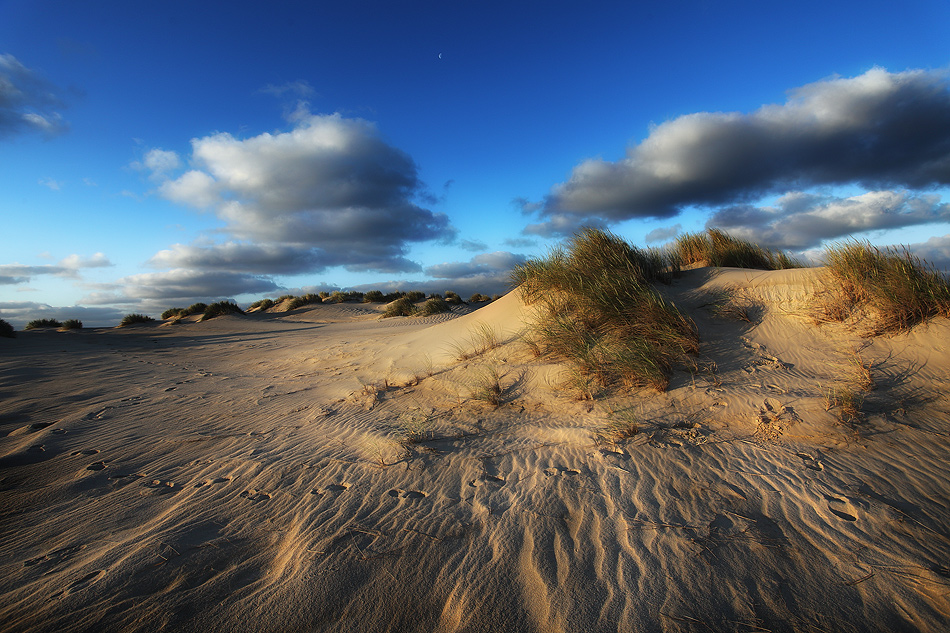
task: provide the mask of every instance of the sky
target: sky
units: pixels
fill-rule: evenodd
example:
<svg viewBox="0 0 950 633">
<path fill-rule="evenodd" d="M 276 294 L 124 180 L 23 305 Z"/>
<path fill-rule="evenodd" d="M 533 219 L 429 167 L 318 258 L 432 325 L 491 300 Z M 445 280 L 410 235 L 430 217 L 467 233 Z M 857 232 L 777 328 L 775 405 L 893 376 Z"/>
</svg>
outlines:
<svg viewBox="0 0 950 633">
<path fill-rule="evenodd" d="M 681 234 L 716 227 L 764 245 L 814 256 L 826 245 L 854 238 L 882 246 L 901 244 L 940 267 L 950 268 L 950 9 L 946 0 L 777 3 L 757 1 L 537 2 L 444 0 L 440 2 L 257 2 L 0 0 L 0 316 L 18 328 L 34 318 L 81 319 L 86 326 L 115 325 L 127 313 L 159 314 L 168 308 L 227 299 L 244 305 L 259 298 L 326 290 L 413 289 L 493 294 L 507 291 L 508 270 L 528 258 L 542 256 L 582 226 L 605 227 L 639 247 L 660 246 Z"/>
</svg>

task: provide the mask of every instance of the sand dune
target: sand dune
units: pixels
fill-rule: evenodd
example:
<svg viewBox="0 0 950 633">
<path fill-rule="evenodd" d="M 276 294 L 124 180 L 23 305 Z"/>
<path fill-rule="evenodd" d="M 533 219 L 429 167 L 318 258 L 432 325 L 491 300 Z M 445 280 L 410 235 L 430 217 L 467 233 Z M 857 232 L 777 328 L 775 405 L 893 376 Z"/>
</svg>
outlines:
<svg viewBox="0 0 950 633">
<path fill-rule="evenodd" d="M 702 342 L 695 372 L 676 372 L 669 389 L 577 401 L 561 384 L 562 365 L 535 357 L 521 340 L 532 313 L 515 292 L 470 314 L 382 320 L 362 307 L 346 304 L 162 326 L 63 332 L 28 331 L 0 342 L 0 626 L 5 631 L 814 631 L 945 630 L 950 619 L 950 400 L 950 324 L 942 318 L 898 336 L 863 339 L 841 325 L 817 327 L 805 317 L 817 270 L 761 271 L 700 268 L 661 289 L 697 322 Z M 869 374 L 872 381 L 857 421 L 843 422 L 828 395 L 856 385 Z M 714 314 L 725 292 L 747 303 L 753 323 Z M 637 419 L 640 432 L 616 442 L 602 440 L 616 421 Z M 500 406 L 479 400 L 480 388 L 497 379 Z"/>
</svg>

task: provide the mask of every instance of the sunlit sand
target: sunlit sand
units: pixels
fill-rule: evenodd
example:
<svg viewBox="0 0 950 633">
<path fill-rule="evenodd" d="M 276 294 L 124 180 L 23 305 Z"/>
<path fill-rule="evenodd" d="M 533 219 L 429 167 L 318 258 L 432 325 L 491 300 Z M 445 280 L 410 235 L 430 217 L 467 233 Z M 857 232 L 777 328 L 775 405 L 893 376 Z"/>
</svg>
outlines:
<svg viewBox="0 0 950 633">
<path fill-rule="evenodd" d="M 667 392 L 610 393 L 585 401 L 563 386 L 564 364 L 533 354 L 523 337 L 532 312 L 515 291 L 483 307 L 434 317 L 379 319 L 381 307 L 352 303 L 115 329 L 22 332 L 0 342 L 0 616 L 3 631 L 810 631 L 945 630 L 950 617 L 950 402 L 950 325 L 941 317 L 901 334 L 865 339 L 843 324 L 816 326 L 807 314 L 817 269 L 762 271 L 698 268 L 659 289 L 697 323 L 701 343 L 695 369 L 675 371 Z M 749 321 L 713 307 L 726 296 L 743 298 Z M 861 398 L 856 418 L 845 414 L 845 392 Z"/>
</svg>

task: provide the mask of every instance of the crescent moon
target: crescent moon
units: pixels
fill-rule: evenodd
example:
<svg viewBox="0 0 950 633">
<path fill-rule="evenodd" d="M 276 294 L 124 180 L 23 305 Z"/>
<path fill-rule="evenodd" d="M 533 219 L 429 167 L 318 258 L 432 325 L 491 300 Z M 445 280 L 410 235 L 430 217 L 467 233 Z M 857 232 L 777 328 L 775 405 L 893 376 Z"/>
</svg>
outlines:
<svg viewBox="0 0 950 633">
<path fill-rule="evenodd" d="M 441 59 L 442 59 L 442 53 L 439 53 L 438 58 Z"/>
</svg>

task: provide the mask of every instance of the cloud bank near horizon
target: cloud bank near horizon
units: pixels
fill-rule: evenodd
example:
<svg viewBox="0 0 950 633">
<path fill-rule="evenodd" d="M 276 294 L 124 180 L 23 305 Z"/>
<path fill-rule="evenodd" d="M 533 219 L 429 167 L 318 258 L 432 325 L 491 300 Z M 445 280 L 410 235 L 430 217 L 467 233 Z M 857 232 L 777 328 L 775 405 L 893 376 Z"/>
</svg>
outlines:
<svg viewBox="0 0 950 633">
<path fill-rule="evenodd" d="M 574 167 L 568 180 L 553 187 L 540 205 L 522 205 L 525 211 L 537 213 L 542 222 L 528 225 L 524 233 L 550 237 L 568 235 L 582 225 L 606 225 L 637 218 L 670 219 L 689 206 L 713 207 L 748 204 L 764 196 L 804 190 L 813 187 L 856 184 L 872 190 L 895 189 L 918 190 L 950 185 L 950 79 L 947 71 L 911 70 L 894 74 L 876 67 L 857 77 L 827 79 L 791 90 L 786 103 L 766 105 L 751 113 L 702 112 L 685 115 L 656 126 L 642 142 L 627 149 L 625 158 L 615 161 L 589 159 Z"/>
</svg>

